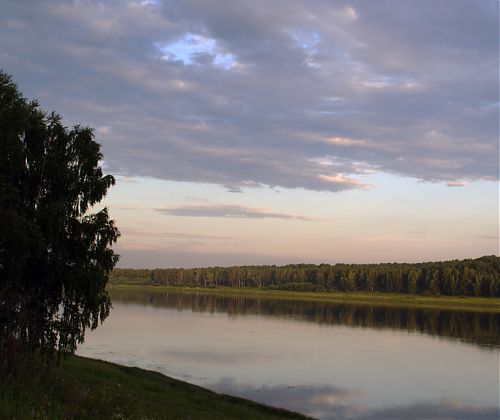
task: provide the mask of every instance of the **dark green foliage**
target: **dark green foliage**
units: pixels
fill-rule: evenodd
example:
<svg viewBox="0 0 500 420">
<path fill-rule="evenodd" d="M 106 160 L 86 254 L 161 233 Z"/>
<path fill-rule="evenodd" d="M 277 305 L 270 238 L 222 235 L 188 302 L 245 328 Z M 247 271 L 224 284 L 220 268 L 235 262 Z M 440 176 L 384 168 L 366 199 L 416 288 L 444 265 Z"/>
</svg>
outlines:
<svg viewBox="0 0 500 420">
<path fill-rule="evenodd" d="M 500 297 L 500 256 L 485 256 L 475 259 L 409 264 L 403 263 L 381 264 L 344 264 L 326 265 L 299 264 L 283 266 L 250 266 L 185 269 L 158 269 L 150 270 L 114 269 L 111 275 L 111 282 L 134 283 L 196 287 L 215 287 L 219 286 L 261 288 L 296 291 L 359 291 L 459 296 L 467 296 Z"/>
<path fill-rule="evenodd" d="M 25 344 L 44 350 L 74 351 L 77 343 L 82 341 L 86 327 L 95 328 L 109 313 L 110 301 L 105 288 L 108 274 L 116 264 L 118 257 L 110 247 L 117 240 L 119 233 L 105 208 L 92 212 L 92 207 L 100 202 L 114 181 L 113 176 L 104 176 L 98 164 L 102 158 L 99 144 L 95 142 L 92 129 L 78 125 L 70 129 L 63 126 L 60 115 L 44 113 L 36 102 L 29 102 L 23 98 L 9 76 L 0 72 L 0 335 L 0 354 L 4 364 L 9 343 Z"/>
</svg>

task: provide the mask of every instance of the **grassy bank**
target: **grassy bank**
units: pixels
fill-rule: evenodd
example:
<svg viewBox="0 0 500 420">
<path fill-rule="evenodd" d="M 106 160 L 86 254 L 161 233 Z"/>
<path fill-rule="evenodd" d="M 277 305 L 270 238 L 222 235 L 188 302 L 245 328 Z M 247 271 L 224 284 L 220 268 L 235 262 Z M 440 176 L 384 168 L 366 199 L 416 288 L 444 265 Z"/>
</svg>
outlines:
<svg viewBox="0 0 500 420">
<path fill-rule="evenodd" d="M 500 299 L 496 298 L 443 296 L 430 296 L 374 292 L 370 293 L 364 292 L 294 292 L 278 290 L 247 288 L 220 287 L 214 288 L 189 288 L 173 286 L 153 286 L 141 284 L 112 284 L 107 287 L 111 290 L 116 289 L 166 291 L 189 293 L 213 294 L 224 296 L 233 296 L 252 297 L 270 299 L 283 299 L 315 301 L 326 301 L 344 303 L 353 303 L 388 306 L 437 308 L 463 310 L 476 311 L 500 312 Z"/>
<path fill-rule="evenodd" d="M 33 376 L 33 371 L 26 369 L 14 379 L 0 381 L 0 418 L 11 419 L 29 419 L 33 418 L 48 419 L 86 418 L 99 419 L 273 419 L 304 419 L 302 415 L 256 403 L 243 399 L 215 393 L 200 387 L 165 376 L 159 373 L 76 356 L 69 356 L 63 360 L 59 366 Z"/>
</svg>

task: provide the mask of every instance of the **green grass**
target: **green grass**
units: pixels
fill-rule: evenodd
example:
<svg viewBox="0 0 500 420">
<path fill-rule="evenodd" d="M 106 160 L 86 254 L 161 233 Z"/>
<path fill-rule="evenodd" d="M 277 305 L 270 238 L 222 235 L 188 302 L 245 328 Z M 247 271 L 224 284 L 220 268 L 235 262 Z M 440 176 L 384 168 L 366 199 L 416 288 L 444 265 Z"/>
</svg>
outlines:
<svg viewBox="0 0 500 420">
<path fill-rule="evenodd" d="M 25 368 L 15 377 L 0 380 L 0 418 L 5 419 L 148 419 L 306 419 L 302 415 L 271 407 L 240 398 L 218 394 L 197 386 L 165 376 L 159 373 L 76 356 L 68 356 L 62 360 L 59 366 L 50 369 L 32 370 Z"/>
<path fill-rule="evenodd" d="M 257 297 L 257 298 L 336 302 L 343 303 L 353 303 L 388 306 L 440 308 L 447 309 L 494 312 L 500 312 L 500 298 L 441 296 L 430 296 L 375 292 L 295 292 L 279 290 L 248 288 L 219 287 L 215 288 L 192 288 L 173 286 L 160 286 L 121 284 L 112 284 L 107 287 L 111 290 L 116 289 L 161 291 L 170 291 L 174 292 L 212 294 L 226 296 Z"/>
</svg>

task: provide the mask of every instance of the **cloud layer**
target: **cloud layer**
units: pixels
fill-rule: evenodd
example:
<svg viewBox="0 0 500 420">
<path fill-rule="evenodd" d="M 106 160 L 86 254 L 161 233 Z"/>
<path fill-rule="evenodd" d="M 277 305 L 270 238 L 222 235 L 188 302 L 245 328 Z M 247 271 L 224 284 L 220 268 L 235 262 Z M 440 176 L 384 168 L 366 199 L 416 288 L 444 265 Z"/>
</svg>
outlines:
<svg viewBox="0 0 500 420">
<path fill-rule="evenodd" d="M 60 111 L 67 121 L 87 123 L 97 128 L 97 139 L 103 143 L 108 170 L 128 176 L 149 176 L 163 179 L 215 183 L 233 190 L 260 185 L 333 191 L 369 187 L 369 175 L 375 170 L 458 186 L 479 179 L 498 180 L 498 4 L 496 0 L 439 2 L 431 0 L 329 1 L 270 0 L 266 1 L 221 0 L 143 1 L 51 0 L 32 2 L 3 0 L 0 18 L 0 66 L 16 78 L 26 95 L 39 97 L 44 107 Z"/>
<path fill-rule="evenodd" d="M 200 206 L 196 205 L 186 205 L 182 206 L 179 206 L 157 209 L 158 212 L 169 215 L 177 216 L 200 217 L 218 217 L 241 218 L 259 219 L 268 218 L 291 220 L 300 220 L 311 221 L 311 218 L 305 216 L 285 213 L 281 213 L 268 210 L 243 206 L 237 205 L 204 205 Z"/>
</svg>

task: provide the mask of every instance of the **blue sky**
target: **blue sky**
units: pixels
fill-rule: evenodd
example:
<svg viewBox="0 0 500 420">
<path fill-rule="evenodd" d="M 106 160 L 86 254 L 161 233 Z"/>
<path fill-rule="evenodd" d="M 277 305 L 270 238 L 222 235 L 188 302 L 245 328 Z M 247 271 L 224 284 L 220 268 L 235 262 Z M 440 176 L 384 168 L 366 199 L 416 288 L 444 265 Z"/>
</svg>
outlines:
<svg viewBox="0 0 500 420">
<path fill-rule="evenodd" d="M 105 201 L 123 233 L 117 248 L 122 255 L 121 266 L 186 266 L 242 264 L 247 263 L 421 261 L 498 254 L 498 39 L 498 4 L 497 0 L 300 1 L 178 0 L 91 0 L 22 2 L 3 0 L 0 21 L 0 67 L 12 75 L 28 98 L 38 98 L 44 108 L 60 112 L 67 124 L 83 123 L 95 127 L 96 139 L 103 145 L 105 170 L 117 177 L 118 183 Z"/>
</svg>

